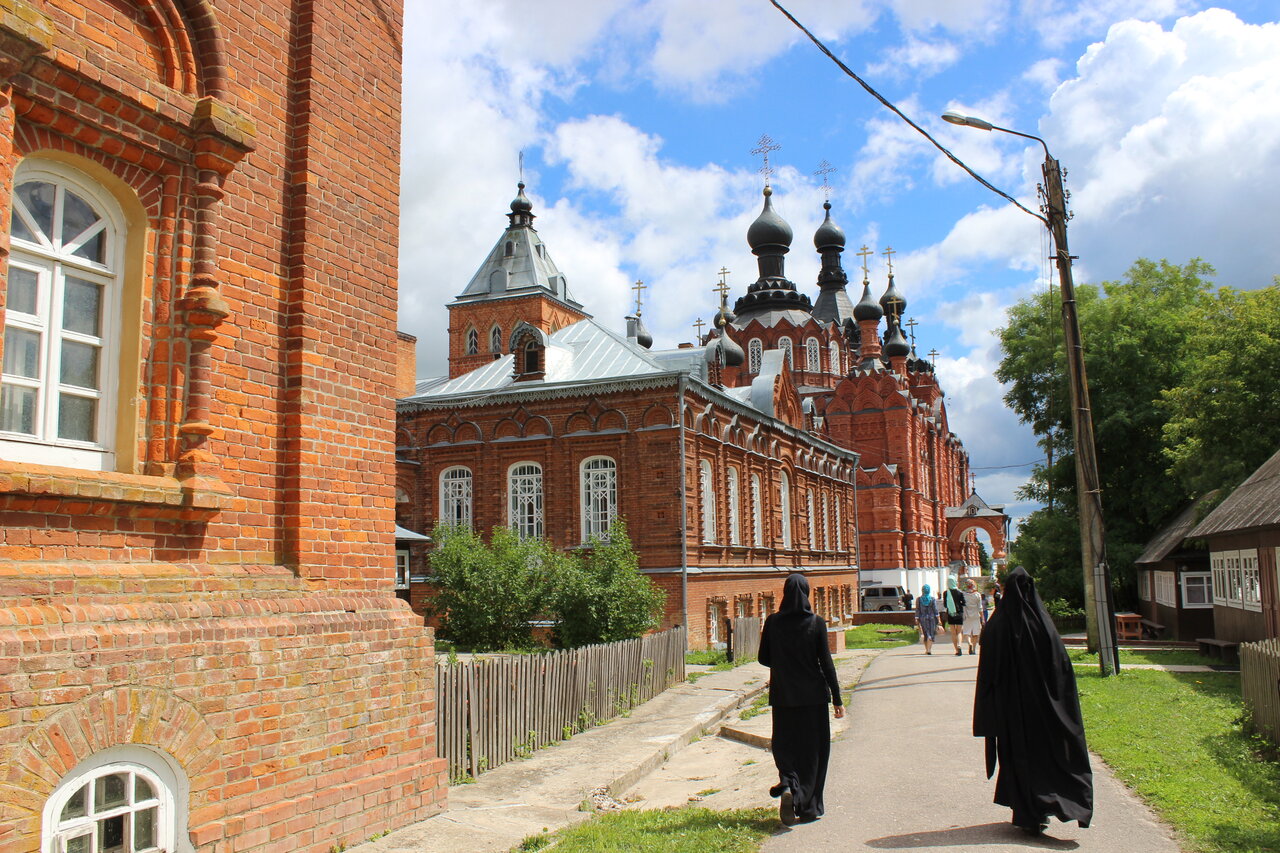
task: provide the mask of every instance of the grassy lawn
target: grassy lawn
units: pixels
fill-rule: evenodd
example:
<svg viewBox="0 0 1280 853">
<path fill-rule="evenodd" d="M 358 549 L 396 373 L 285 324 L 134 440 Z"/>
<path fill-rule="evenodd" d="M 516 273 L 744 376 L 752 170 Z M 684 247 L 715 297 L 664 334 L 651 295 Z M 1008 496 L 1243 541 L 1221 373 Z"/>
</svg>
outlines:
<svg viewBox="0 0 1280 853">
<path fill-rule="evenodd" d="M 776 832 L 780 827 L 775 809 L 716 811 L 703 808 L 682 808 L 670 810 L 625 811 L 603 814 L 587 822 L 561 831 L 551 836 L 538 836 L 528 839 L 514 850 L 524 853 L 540 850 L 555 840 L 554 853 L 754 853 L 760 841 Z"/>
<path fill-rule="evenodd" d="M 1105 680 L 1092 670 L 1076 670 L 1089 747 L 1100 755 L 1124 782 L 1146 800 L 1182 836 L 1188 849 L 1202 853 L 1257 853 L 1280 850 L 1280 764 L 1262 759 L 1257 741 L 1242 731 L 1240 721 L 1243 709 L 1239 694 L 1239 675 L 1221 673 L 1176 673 L 1130 670 Z"/>
<path fill-rule="evenodd" d="M 1157 650 L 1132 650 L 1120 649 L 1120 660 L 1122 671 L 1125 664 L 1197 665 L 1209 665 L 1221 663 L 1221 661 L 1202 656 L 1199 652 L 1191 649 L 1185 649 L 1161 651 Z M 1073 662 L 1098 664 L 1098 654 L 1091 654 L 1082 648 L 1069 648 L 1068 653 Z"/>
<path fill-rule="evenodd" d="M 874 623 L 855 627 L 845 632 L 846 649 L 884 649 L 913 644 L 918 641 L 918 631 L 912 626 L 907 626 Z M 877 629 L 892 630 L 895 633 L 879 633 Z"/>
</svg>

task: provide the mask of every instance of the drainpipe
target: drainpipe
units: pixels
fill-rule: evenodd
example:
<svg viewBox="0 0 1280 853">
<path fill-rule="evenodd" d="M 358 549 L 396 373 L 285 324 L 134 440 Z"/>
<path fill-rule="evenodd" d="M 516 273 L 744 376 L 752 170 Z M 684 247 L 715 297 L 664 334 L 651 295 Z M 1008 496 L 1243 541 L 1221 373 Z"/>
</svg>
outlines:
<svg viewBox="0 0 1280 853">
<path fill-rule="evenodd" d="M 686 651 L 689 646 L 688 605 L 688 557 L 687 534 L 687 485 L 685 475 L 685 426 L 686 392 L 685 394 L 686 376 L 682 372 L 678 378 L 678 428 L 679 442 L 678 463 L 679 467 L 678 476 L 679 481 L 681 554 L 681 601 L 682 623 L 685 629 Z"/>
</svg>

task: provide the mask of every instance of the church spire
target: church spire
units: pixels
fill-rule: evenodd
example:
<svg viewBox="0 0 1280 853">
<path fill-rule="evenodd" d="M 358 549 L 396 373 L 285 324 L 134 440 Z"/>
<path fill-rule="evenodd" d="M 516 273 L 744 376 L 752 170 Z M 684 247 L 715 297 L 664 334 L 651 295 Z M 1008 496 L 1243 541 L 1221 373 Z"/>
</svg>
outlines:
<svg viewBox="0 0 1280 853">
<path fill-rule="evenodd" d="M 818 277 L 820 292 L 813 309 L 813 316 L 821 321 L 837 323 L 843 326 L 844 322 L 854 317 L 854 307 L 845 289 L 849 278 L 843 269 L 841 258 L 845 245 L 845 234 L 831 219 L 831 205 L 828 200 L 824 205 L 825 217 L 814 236 L 814 244 L 822 259 L 822 265 Z"/>
</svg>

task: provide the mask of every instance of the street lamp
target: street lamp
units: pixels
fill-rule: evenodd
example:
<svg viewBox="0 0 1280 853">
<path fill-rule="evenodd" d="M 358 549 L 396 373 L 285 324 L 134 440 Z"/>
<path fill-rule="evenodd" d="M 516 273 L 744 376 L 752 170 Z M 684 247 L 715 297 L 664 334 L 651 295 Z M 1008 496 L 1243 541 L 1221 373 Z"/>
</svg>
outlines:
<svg viewBox="0 0 1280 853">
<path fill-rule="evenodd" d="M 1059 276 L 1071 406 L 1081 541 L 1086 597 L 1091 606 L 1086 607 L 1086 624 L 1089 648 L 1099 651 L 1101 673 L 1105 676 L 1119 671 L 1118 652 L 1115 643 L 1115 623 L 1111 595 L 1110 574 L 1106 559 L 1105 538 L 1094 432 L 1072 274 L 1072 257 L 1068 250 L 1066 205 L 1060 164 L 1051 155 L 1044 140 L 1036 136 L 997 126 L 981 118 L 964 115 L 956 111 L 947 111 L 940 117 L 949 123 L 989 131 L 996 130 L 1039 142 L 1046 153 L 1042 168 L 1046 201 L 1043 220 L 1053 236 Z"/>
</svg>

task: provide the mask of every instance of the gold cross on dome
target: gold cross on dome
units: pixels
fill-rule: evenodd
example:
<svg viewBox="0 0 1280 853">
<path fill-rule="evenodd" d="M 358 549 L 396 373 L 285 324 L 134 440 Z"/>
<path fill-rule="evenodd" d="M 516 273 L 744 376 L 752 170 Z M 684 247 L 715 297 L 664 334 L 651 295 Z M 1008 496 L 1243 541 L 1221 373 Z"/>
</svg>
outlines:
<svg viewBox="0 0 1280 853">
<path fill-rule="evenodd" d="M 869 281 L 869 271 L 867 263 L 867 258 L 875 253 L 864 244 L 856 254 L 862 259 L 862 268 L 864 275 L 864 282 Z"/>
<path fill-rule="evenodd" d="M 816 176 L 821 176 L 825 199 L 829 202 L 830 196 L 830 187 L 827 176 L 837 171 L 837 169 L 824 158 L 818 165 L 817 169 L 812 173 Z"/>
<path fill-rule="evenodd" d="M 631 288 L 635 292 L 636 308 L 636 316 L 640 318 L 642 305 L 642 291 L 648 287 L 641 280 L 637 280 Z"/>
<path fill-rule="evenodd" d="M 935 349 L 932 349 L 928 354 L 932 364 L 936 365 L 936 357 L 941 354 Z"/>
<path fill-rule="evenodd" d="M 693 325 L 696 329 L 699 343 L 701 342 L 702 338 L 702 330 L 706 324 L 701 318 L 698 318 Z"/>
<path fill-rule="evenodd" d="M 720 280 L 717 286 L 713 287 L 713 291 L 720 294 L 722 303 L 727 301 L 727 295 L 731 288 L 727 283 L 727 276 L 730 271 L 723 267 L 719 271 Z"/>
<path fill-rule="evenodd" d="M 887 247 L 883 253 L 886 257 L 886 262 L 889 275 L 893 275 L 892 260 L 892 255 L 897 253 L 891 247 Z"/>
<path fill-rule="evenodd" d="M 763 165 L 759 172 L 764 175 L 766 188 L 770 185 L 770 179 L 773 173 L 769 163 L 769 152 L 780 150 L 781 146 L 766 134 L 762 134 L 757 143 L 757 147 L 752 149 L 750 153 L 763 155 Z"/>
<path fill-rule="evenodd" d="M 913 350 L 915 346 L 915 336 L 914 329 L 919 323 L 913 318 L 909 318 L 907 322 L 902 324 L 910 328 L 909 334 Z"/>
</svg>

